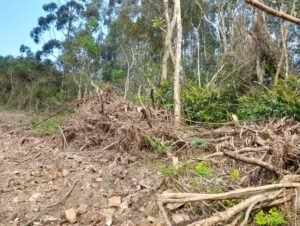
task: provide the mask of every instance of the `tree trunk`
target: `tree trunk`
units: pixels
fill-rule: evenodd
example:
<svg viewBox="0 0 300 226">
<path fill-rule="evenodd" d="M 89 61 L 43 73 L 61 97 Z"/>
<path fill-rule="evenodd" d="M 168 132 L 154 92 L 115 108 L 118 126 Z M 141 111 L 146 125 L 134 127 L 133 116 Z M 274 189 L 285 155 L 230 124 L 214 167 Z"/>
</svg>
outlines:
<svg viewBox="0 0 300 226">
<path fill-rule="evenodd" d="M 167 27 L 165 41 L 165 45 L 162 62 L 162 67 L 161 82 L 165 81 L 167 80 L 168 72 L 168 62 L 170 55 L 173 57 L 172 54 L 172 37 L 173 35 L 176 22 L 175 9 L 174 7 L 174 13 L 171 21 L 169 11 L 169 2 L 168 0 L 164 0 L 165 17 L 166 19 Z"/>
<path fill-rule="evenodd" d="M 181 109 L 180 92 L 180 78 L 181 62 L 182 42 L 182 30 L 181 11 L 180 0 L 174 0 L 175 6 L 176 17 L 177 25 L 177 38 L 176 49 L 175 62 L 174 83 L 174 108 L 175 126 L 178 127 L 180 126 Z"/>
</svg>

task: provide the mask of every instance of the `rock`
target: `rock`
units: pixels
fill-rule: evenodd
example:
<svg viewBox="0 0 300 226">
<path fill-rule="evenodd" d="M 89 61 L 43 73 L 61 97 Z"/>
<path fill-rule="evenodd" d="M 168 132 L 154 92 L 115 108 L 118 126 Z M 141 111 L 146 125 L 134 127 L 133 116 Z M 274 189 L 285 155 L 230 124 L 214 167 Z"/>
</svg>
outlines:
<svg viewBox="0 0 300 226">
<path fill-rule="evenodd" d="M 44 223 L 50 223 L 55 222 L 59 220 L 60 219 L 53 216 L 45 215 L 42 220 Z"/>
<path fill-rule="evenodd" d="M 42 194 L 40 193 L 34 193 L 34 195 L 33 193 L 29 199 L 30 202 L 36 202 L 39 197 L 41 197 Z"/>
<path fill-rule="evenodd" d="M 190 221 L 190 217 L 186 214 L 173 214 L 172 216 L 172 220 L 176 223 L 174 224 L 179 224 L 183 223 L 187 221 Z"/>
<path fill-rule="evenodd" d="M 81 215 L 82 214 L 87 212 L 88 205 L 84 204 L 80 204 L 80 206 L 78 207 L 78 211 Z"/>
<path fill-rule="evenodd" d="M 43 176 L 42 172 L 38 171 L 34 171 L 30 173 L 31 176 L 36 177 L 42 177 Z"/>
<path fill-rule="evenodd" d="M 95 182 L 99 183 L 103 181 L 103 178 L 97 178 L 96 177 Z"/>
<path fill-rule="evenodd" d="M 79 163 L 83 161 L 83 157 L 82 156 L 74 155 L 74 157 L 75 161 L 79 162 Z"/>
<path fill-rule="evenodd" d="M 68 177 L 66 176 L 70 175 L 70 171 L 66 169 L 63 169 L 62 173 L 63 177 Z"/>
<path fill-rule="evenodd" d="M 152 217 L 153 216 L 148 216 L 147 219 L 150 223 L 152 223 L 156 222 L 156 218 Z"/>
<path fill-rule="evenodd" d="M 110 208 L 108 209 L 104 209 L 102 210 L 102 214 L 105 218 L 106 225 L 108 226 L 112 225 L 112 222 L 114 221 L 112 221 L 115 210 L 116 209 Z"/>
<path fill-rule="evenodd" d="M 108 199 L 108 203 L 110 207 L 119 207 L 121 205 L 121 201 L 122 201 L 120 196 L 114 196 Z"/>
<path fill-rule="evenodd" d="M 65 216 L 68 222 L 73 224 L 74 223 L 78 222 L 77 221 L 77 217 L 75 209 L 72 208 L 65 211 Z"/>
</svg>

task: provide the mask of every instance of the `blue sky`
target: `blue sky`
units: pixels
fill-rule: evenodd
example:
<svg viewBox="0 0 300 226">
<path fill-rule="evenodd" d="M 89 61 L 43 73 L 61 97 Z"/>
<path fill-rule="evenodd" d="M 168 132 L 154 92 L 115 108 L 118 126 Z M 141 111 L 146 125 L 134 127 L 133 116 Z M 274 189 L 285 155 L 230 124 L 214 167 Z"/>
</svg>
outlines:
<svg viewBox="0 0 300 226">
<path fill-rule="evenodd" d="M 35 51 L 39 48 L 31 39 L 29 34 L 33 27 L 37 26 L 37 21 L 38 17 L 43 16 L 44 13 L 42 8 L 43 4 L 51 2 L 51 0 L 0 0 L 0 55 L 5 56 L 9 54 L 15 56 L 19 55 L 19 48 L 22 43 L 28 46 L 34 51 Z"/>
</svg>

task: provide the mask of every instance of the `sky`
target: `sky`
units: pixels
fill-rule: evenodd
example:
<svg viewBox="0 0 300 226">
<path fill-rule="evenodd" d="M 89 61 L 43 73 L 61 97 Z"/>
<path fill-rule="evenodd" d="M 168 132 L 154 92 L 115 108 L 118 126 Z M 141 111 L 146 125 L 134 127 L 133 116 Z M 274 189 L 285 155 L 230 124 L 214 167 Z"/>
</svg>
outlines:
<svg viewBox="0 0 300 226">
<path fill-rule="evenodd" d="M 37 24 L 38 17 L 45 15 L 42 6 L 46 3 L 52 2 L 50 0 L 0 0 L 0 55 L 4 56 L 8 55 L 19 56 L 19 49 L 22 44 L 29 46 L 32 50 L 34 52 L 40 47 L 33 42 L 33 41 L 30 37 L 30 32 Z"/>
</svg>

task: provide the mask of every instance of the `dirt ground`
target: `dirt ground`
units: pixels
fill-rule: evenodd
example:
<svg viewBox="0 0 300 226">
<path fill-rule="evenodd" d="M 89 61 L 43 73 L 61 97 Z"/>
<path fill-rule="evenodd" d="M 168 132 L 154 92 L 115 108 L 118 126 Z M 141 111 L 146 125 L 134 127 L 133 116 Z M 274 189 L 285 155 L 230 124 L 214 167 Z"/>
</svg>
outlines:
<svg viewBox="0 0 300 226">
<path fill-rule="evenodd" d="M 91 149 L 83 151 L 67 149 L 63 151 L 60 147 L 57 136 L 36 136 L 31 129 L 25 126 L 18 125 L 18 121 L 26 119 L 26 115 L 1 112 L 0 117 L 0 220 L 0 225 L 69 225 L 74 221 L 74 225 L 163 225 L 158 213 L 158 208 L 155 202 L 155 195 L 163 186 L 163 179 L 159 172 L 148 164 L 145 159 L 156 158 L 150 154 L 143 153 L 143 158 L 124 153 L 108 150 Z M 29 224 L 35 218 L 34 222 Z"/>
</svg>

